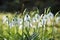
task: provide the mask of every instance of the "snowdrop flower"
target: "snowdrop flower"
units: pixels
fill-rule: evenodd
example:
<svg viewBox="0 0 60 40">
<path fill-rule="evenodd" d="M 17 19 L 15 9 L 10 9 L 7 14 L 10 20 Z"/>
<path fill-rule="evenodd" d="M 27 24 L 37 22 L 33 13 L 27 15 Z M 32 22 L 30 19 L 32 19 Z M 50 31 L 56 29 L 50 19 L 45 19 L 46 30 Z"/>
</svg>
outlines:
<svg viewBox="0 0 60 40">
<path fill-rule="evenodd" d="M 10 23 L 9 24 L 9 25 L 11 29 L 14 25 L 14 23 L 12 22 Z"/>
<path fill-rule="evenodd" d="M 42 25 L 45 25 L 47 21 L 46 19 L 42 19 Z"/>
<path fill-rule="evenodd" d="M 40 17 L 40 15 L 39 14 L 35 14 L 35 18 L 39 19 Z"/>
<path fill-rule="evenodd" d="M 50 26 L 53 24 L 51 20 L 49 19 L 51 18 L 47 19 L 47 25 Z"/>
<path fill-rule="evenodd" d="M 12 21 L 16 26 L 18 19 L 17 18 L 17 14 L 13 19 Z"/>
<path fill-rule="evenodd" d="M 56 23 L 57 25 L 60 21 L 60 17 L 57 17 L 56 19 Z"/>
<path fill-rule="evenodd" d="M 28 21 L 30 21 L 30 17 L 27 13 L 24 18 L 24 25 L 25 27 L 29 27 L 30 26 L 30 22 Z"/>
<path fill-rule="evenodd" d="M 27 13 L 24 18 L 24 21 L 29 21 L 30 19 L 30 17 Z"/>
<path fill-rule="evenodd" d="M 46 15 L 51 19 L 53 19 L 54 16 L 52 12 L 50 12 Z"/>
<path fill-rule="evenodd" d="M 43 19 L 47 19 L 46 20 L 49 18 L 47 17 L 49 16 L 45 15 L 44 14 Z"/>
<path fill-rule="evenodd" d="M 22 18 L 18 18 L 18 24 L 22 24 L 23 20 Z"/>
<path fill-rule="evenodd" d="M 46 24 L 46 23 L 48 19 L 47 15 L 44 15 L 42 20 L 42 24 Z"/>
<path fill-rule="evenodd" d="M 36 18 L 34 16 L 32 19 L 33 22 L 36 22 Z"/>
<path fill-rule="evenodd" d="M 46 24 L 49 25 L 50 24 L 51 26 L 51 19 L 53 19 L 53 15 L 50 11 L 49 14 L 43 16 L 44 24 L 48 23 Z"/>
<path fill-rule="evenodd" d="M 13 18 L 12 23 L 15 24 L 16 24 L 16 22 Z"/>
<path fill-rule="evenodd" d="M 23 23 L 23 19 L 22 18 L 18 18 L 17 21 L 18 26 L 21 26 L 19 25 Z"/>
<path fill-rule="evenodd" d="M 40 15 L 36 14 L 35 15 L 35 16 L 37 23 L 40 19 Z"/>
<path fill-rule="evenodd" d="M 4 15 L 2 21 L 3 19 L 3 23 L 5 23 L 6 19 L 6 15 L 5 17 Z"/>
<path fill-rule="evenodd" d="M 15 24 L 15 22 L 13 18 L 12 22 L 9 23 L 10 28 L 14 26 Z"/>
<path fill-rule="evenodd" d="M 16 21 L 14 18 L 10 24 L 9 22 L 9 26 L 12 27 L 15 25 L 21 26 L 19 25 L 22 24 L 22 19 L 19 19 L 19 17 Z"/>
<path fill-rule="evenodd" d="M 8 24 L 9 23 L 8 16 L 3 16 L 3 24 L 6 23 Z"/>
<path fill-rule="evenodd" d="M 32 19 L 33 22 L 38 22 L 40 19 L 40 15 L 36 14 L 35 15 Z"/>
</svg>

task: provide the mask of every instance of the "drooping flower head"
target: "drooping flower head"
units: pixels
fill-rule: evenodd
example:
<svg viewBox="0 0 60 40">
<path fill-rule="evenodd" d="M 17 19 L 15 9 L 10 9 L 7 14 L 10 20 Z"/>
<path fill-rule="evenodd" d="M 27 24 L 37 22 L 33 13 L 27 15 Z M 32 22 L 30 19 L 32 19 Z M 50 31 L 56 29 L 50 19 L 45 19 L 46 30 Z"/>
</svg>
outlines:
<svg viewBox="0 0 60 40">
<path fill-rule="evenodd" d="M 45 25 L 47 21 L 46 19 L 42 19 L 42 25 Z"/>
<path fill-rule="evenodd" d="M 36 22 L 36 18 L 34 16 L 32 19 L 33 22 Z"/>
<path fill-rule="evenodd" d="M 48 19 L 47 15 L 44 15 L 42 19 L 42 25 L 45 25 Z"/>
<path fill-rule="evenodd" d="M 60 23 L 60 17 L 57 17 L 56 20 L 56 24 Z"/>
<path fill-rule="evenodd" d="M 12 22 L 11 23 L 10 21 L 9 26 L 11 29 L 14 25 L 14 23 Z"/>
<path fill-rule="evenodd" d="M 44 14 L 43 19 L 46 19 L 47 21 L 48 18 L 46 14 L 45 16 Z"/>
<path fill-rule="evenodd" d="M 36 21 L 38 22 L 40 19 L 40 15 L 39 14 L 35 14 L 35 16 L 34 16 Z"/>
<path fill-rule="evenodd" d="M 23 22 L 23 19 L 22 18 L 18 18 L 17 23 L 19 27 Z"/>
<path fill-rule="evenodd" d="M 8 25 L 9 21 L 8 16 L 3 16 L 3 23 L 7 23 Z"/>
<path fill-rule="evenodd" d="M 24 18 L 24 21 L 29 21 L 30 19 L 30 17 L 27 13 Z"/>
<path fill-rule="evenodd" d="M 54 16 L 52 12 L 50 12 L 46 15 L 51 19 L 53 19 Z"/>
<path fill-rule="evenodd" d="M 40 15 L 39 14 L 35 14 L 35 18 L 38 19 L 40 19 Z"/>
</svg>

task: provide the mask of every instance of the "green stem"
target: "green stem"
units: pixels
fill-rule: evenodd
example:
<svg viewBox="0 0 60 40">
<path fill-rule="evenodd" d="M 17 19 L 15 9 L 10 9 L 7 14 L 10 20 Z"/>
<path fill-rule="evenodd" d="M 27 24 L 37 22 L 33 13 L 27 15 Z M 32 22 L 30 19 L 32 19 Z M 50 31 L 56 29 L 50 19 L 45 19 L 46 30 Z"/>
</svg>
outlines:
<svg viewBox="0 0 60 40">
<path fill-rule="evenodd" d="M 42 25 L 42 40 L 44 40 L 44 25 Z"/>
<path fill-rule="evenodd" d="M 22 33 L 22 40 L 25 40 L 23 38 L 24 34 L 24 30 L 23 32 L 24 28 L 24 19 L 23 17 L 23 22 Z"/>
</svg>

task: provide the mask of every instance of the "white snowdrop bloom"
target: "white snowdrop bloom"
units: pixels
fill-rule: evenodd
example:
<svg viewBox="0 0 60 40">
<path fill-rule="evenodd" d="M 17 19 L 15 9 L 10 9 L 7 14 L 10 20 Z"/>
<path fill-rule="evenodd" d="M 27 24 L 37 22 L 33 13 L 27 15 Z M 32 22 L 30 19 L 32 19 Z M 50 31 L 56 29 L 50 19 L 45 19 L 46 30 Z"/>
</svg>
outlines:
<svg viewBox="0 0 60 40">
<path fill-rule="evenodd" d="M 13 24 L 15 24 L 14 18 L 12 21 Z"/>
<path fill-rule="evenodd" d="M 48 19 L 47 15 L 44 15 L 42 21 L 42 25 L 45 25 Z"/>
<path fill-rule="evenodd" d="M 45 16 L 44 14 L 43 19 L 46 19 L 47 21 L 48 18 L 46 14 Z"/>
<path fill-rule="evenodd" d="M 3 16 L 3 24 L 6 23 L 8 24 L 8 20 L 9 22 L 8 17 L 4 16 Z"/>
<path fill-rule="evenodd" d="M 6 15 L 5 17 L 4 15 L 2 21 L 3 19 L 3 23 L 5 23 L 6 19 Z"/>
<path fill-rule="evenodd" d="M 57 17 L 56 20 L 56 24 L 60 23 L 60 17 Z"/>
<path fill-rule="evenodd" d="M 24 19 L 20 19 L 20 24 L 22 24 L 23 20 Z"/>
<path fill-rule="evenodd" d="M 47 21 L 46 19 L 42 19 L 42 25 L 45 25 Z"/>
<path fill-rule="evenodd" d="M 14 26 L 14 23 L 12 22 L 10 23 L 9 24 L 10 28 Z"/>
<path fill-rule="evenodd" d="M 18 24 L 18 26 L 23 23 L 23 19 L 22 18 L 18 18 L 17 22 Z"/>
<path fill-rule="evenodd" d="M 50 12 L 46 15 L 51 19 L 53 19 L 54 16 L 52 12 Z"/>
<path fill-rule="evenodd" d="M 23 19 L 21 18 L 13 18 L 12 22 L 15 26 L 16 25 L 20 26 L 21 23 L 22 25 Z"/>
<path fill-rule="evenodd" d="M 19 26 L 20 24 L 20 19 L 18 17 L 17 22 Z"/>
<path fill-rule="evenodd" d="M 13 18 L 12 22 L 9 23 L 9 26 L 12 27 L 16 25 L 17 21 L 16 22 Z"/>
<path fill-rule="evenodd" d="M 35 14 L 36 21 L 38 22 L 40 19 L 40 15 L 39 14 Z"/>
<path fill-rule="evenodd" d="M 39 14 L 35 14 L 35 18 L 40 19 L 40 15 Z"/>
<path fill-rule="evenodd" d="M 12 22 L 14 25 L 15 23 L 15 21 L 13 17 Z"/>
<path fill-rule="evenodd" d="M 18 21 L 17 17 L 14 17 L 12 21 L 14 24 L 15 25 L 19 24 L 18 23 Z"/>
<path fill-rule="evenodd" d="M 30 17 L 27 13 L 24 18 L 24 21 L 29 21 L 30 19 Z"/>
<path fill-rule="evenodd" d="M 34 16 L 32 19 L 32 22 L 36 22 L 36 18 Z"/>
<path fill-rule="evenodd" d="M 53 25 L 53 23 L 50 18 L 48 19 L 47 20 L 47 25 L 49 26 Z"/>
</svg>

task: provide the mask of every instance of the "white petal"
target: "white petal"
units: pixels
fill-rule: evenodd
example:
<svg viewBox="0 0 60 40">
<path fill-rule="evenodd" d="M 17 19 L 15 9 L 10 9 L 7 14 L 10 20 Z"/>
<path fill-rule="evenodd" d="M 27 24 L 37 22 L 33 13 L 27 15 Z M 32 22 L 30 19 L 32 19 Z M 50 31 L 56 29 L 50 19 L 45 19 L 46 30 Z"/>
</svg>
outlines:
<svg viewBox="0 0 60 40">
<path fill-rule="evenodd" d="M 49 14 L 47 14 L 48 17 L 52 19 L 53 19 L 54 16 L 52 12 L 49 12 Z"/>
<path fill-rule="evenodd" d="M 57 17 L 56 19 L 56 23 L 59 23 L 60 21 L 60 17 Z"/>
</svg>

